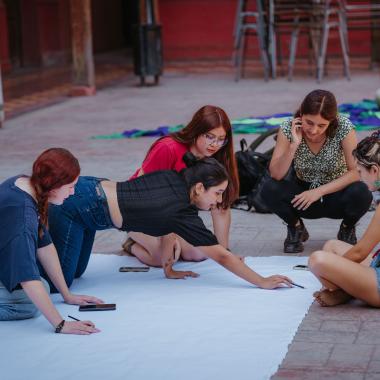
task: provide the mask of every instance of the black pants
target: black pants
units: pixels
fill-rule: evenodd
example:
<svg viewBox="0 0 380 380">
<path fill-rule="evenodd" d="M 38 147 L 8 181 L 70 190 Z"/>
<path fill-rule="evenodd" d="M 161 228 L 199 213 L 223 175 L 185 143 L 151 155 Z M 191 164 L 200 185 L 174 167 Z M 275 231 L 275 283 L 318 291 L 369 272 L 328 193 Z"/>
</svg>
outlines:
<svg viewBox="0 0 380 380">
<path fill-rule="evenodd" d="M 294 226 L 300 218 L 311 219 L 316 219 L 324 217 L 334 219 L 343 219 L 344 224 L 348 226 L 354 226 L 359 220 L 368 210 L 372 200 L 372 195 L 365 183 L 361 182 L 355 182 L 340 191 L 323 196 L 323 200 L 319 200 L 313 203 L 305 210 L 298 210 L 292 205 L 291 201 L 296 195 L 310 189 L 310 183 L 302 181 L 296 177 L 286 180 L 282 180 L 278 181 L 271 178 L 267 180 L 262 189 L 261 195 L 270 210 L 281 218 L 289 225 Z"/>
</svg>

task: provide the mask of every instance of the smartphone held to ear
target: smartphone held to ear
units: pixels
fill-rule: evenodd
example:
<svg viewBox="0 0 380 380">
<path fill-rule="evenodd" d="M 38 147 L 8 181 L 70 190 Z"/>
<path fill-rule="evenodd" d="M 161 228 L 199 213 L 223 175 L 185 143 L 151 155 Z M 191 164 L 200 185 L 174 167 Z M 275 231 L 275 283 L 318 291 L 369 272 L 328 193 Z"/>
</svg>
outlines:
<svg viewBox="0 0 380 380">
<path fill-rule="evenodd" d="M 101 311 L 116 310 L 116 304 L 89 304 L 87 305 L 80 305 L 79 307 L 79 311 Z"/>
</svg>

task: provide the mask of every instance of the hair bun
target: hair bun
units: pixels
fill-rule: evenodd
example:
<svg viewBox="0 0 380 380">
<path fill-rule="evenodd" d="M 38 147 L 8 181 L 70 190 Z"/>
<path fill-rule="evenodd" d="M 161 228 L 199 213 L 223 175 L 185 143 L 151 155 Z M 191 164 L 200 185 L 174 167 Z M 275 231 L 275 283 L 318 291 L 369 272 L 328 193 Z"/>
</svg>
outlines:
<svg viewBox="0 0 380 380">
<path fill-rule="evenodd" d="M 380 129 L 377 130 L 371 134 L 371 138 L 378 139 L 380 139 Z"/>
<path fill-rule="evenodd" d="M 192 153 L 190 152 L 186 152 L 183 156 L 183 160 L 187 167 L 191 167 L 196 165 L 198 161 L 197 157 Z"/>
</svg>

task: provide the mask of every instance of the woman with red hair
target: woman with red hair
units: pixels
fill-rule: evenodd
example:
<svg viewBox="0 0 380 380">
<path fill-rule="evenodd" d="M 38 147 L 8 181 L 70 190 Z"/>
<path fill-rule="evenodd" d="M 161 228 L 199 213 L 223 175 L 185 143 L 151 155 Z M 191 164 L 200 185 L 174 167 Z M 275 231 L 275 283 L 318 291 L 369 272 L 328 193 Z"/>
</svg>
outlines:
<svg viewBox="0 0 380 380">
<path fill-rule="evenodd" d="M 186 152 L 191 152 L 198 158 L 213 157 L 225 167 L 230 177 L 230 181 L 226 190 L 223 195 L 222 203 L 211 210 L 214 232 L 219 243 L 225 248 L 229 249 L 229 232 L 231 220 L 230 206 L 237 198 L 239 194 L 239 183 L 236 163 L 233 148 L 232 128 L 228 117 L 224 110 L 219 107 L 211 105 L 205 105 L 196 112 L 187 126 L 179 131 L 156 141 L 149 150 L 141 166 L 130 179 L 136 178 L 142 175 L 161 170 L 174 170 L 178 172 L 186 168 L 183 157 Z M 129 237 L 123 245 L 125 251 L 135 256 L 146 265 L 161 266 L 159 243 L 158 238 L 141 233 L 130 232 Z M 174 256 L 189 261 L 200 261 L 207 258 L 197 249 L 177 235 L 173 248 Z"/>
<path fill-rule="evenodd" d="M 48 213 L 48 202 L 59 205 L 67 198 L 74 193 L 74 188 L 80 173 L 80 167 L 76 158 L 67 150 L 60 148 L 52 148 L 43 152 L 34 163 L 31 177 L 21 175 L 10 178 L 0 184 L 0 320 L 15 320 L 31 318 L 36 316 L 41 312 L 52 325 L 57 333 L 88 335 L 99 331 L 91 321 L 65 321 L 54 306 L 49 296 L 49 285 L 41 276 L 38 268 L 37 259 L 63 297 L 65 303 L 80 305 L 90 303 L 103 303 L 99 299 L 89 296 L 72 294 L 67 287 L 60 265 L 57 254 L 47 229 Z"/>
</svg>

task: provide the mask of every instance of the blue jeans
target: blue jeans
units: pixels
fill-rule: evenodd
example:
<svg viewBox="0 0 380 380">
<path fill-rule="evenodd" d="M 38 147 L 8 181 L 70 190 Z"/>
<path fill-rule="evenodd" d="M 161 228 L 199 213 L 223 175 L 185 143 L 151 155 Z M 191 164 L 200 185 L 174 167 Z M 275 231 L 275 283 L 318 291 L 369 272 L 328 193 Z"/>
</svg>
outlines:
<svg viewBox="0 0 380 380">
<path fill-rule="evenodd" d="M 75 188 L 75 194 L 69 197 L 61 206 L 49 205 L 49 231 L 58 254 L 64 276 L 68 287 L 70 287 L 74 279 L 79 277 L 83 274 L 87 267 L 95 237 L 96 231 L 105 229 L 114 228 L 110 215 L 105 194 L 100 183 L 101 179 L 93 177 L 82 177 L 81 175 Z M 49 283 L 52 293 L 58 292 L 46 274 L 42 267 L 40 267 L 41 275 L 46 278 Z"/>
<path fill-rule="evenodd" d="M 0 321 L 20 320 L 32 318 L 37 316 L 41 313 L 37 308 L 32 302 L 27 295 L 23 289 L 14 290 L 13 292 L 9 292 L 3 285 L 0 281 Z M 41 280 L 46 290 L 49 294 L 49 286 L 46 280 L 45 281 L 42 277 Z"/>
</svg>

